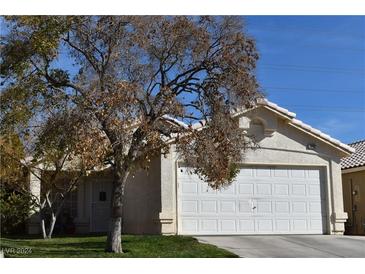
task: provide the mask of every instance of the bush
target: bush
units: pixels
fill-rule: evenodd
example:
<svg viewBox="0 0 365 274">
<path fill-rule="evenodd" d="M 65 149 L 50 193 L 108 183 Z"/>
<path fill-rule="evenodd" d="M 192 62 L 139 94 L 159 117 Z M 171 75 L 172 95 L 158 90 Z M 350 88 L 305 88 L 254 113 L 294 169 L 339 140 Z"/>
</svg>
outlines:
<svg viewBox="0 0 365 274">
<path fill-rule="evenodd" d="M 25 232 L 26 226 L 26 221 L 29 219 L 30 213 L 34 205 L 30 196 L 18 193 L 13 190 L 8 189 L 3 186 L 0 189 L 0 212 L 1 222 L 0 222 L 2 234 L 20 234 Z"/>
</svg>

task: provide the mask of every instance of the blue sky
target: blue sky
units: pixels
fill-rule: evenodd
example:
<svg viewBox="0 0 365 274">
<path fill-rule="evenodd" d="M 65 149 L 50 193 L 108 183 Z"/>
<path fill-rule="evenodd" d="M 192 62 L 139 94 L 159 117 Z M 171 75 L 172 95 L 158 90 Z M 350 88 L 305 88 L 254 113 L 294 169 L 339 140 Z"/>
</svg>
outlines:
<svg viewBox="0 0 365 274">
<path fill-rule="evenodd" d="M 257 72 L 259 81 L 269 100 L 296 113 L 298 119 L 344 142 L 348 143 L 365 138 L 365 17 L 343 16 L 246 16 L 246 29 L 256 40 L 260 55 Z"/>
<path fill-rule="evenodd" d="M 298 119 L 346 143 L 350 143 L 357 140 L 365 139 L 365 16 L 360 17 L 350 16 L 245 16 L 245 27 L 248 33 L 255 38 L 260 55 L 257 71 L 259 82 L 267 96 L 269 100 L 296 113 Z M 70 71 L 75 70 L 63 60 L 59 60 L 59 65 L 67 66 Z M 6 32 L 4 27 L 1 32 Z"/>
</svg>

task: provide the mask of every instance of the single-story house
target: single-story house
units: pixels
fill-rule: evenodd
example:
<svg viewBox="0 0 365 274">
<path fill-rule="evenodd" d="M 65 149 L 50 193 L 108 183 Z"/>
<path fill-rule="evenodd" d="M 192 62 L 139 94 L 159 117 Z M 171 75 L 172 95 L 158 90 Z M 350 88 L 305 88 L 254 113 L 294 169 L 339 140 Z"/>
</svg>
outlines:
<svg viewBox="0 0 365 274">
<path fill-rule="evenodd" d="M 345 225 L 345 233 L 355 235 L 365 235 L 365 140 L 361 140 L 350 144 L 349 145 L 357 151 L 350 156 L 343 158 L 341 161 L 344 203 L 344 209 L 348 214 L 348 219 Z"/>
<path fill-rule="evenodd" d="M 295 114 L 264 99 L 254 109 L 237 111 L 234 115 L 239 120 L 239 126 L 245 129 L 250 134 L 254 134 L 259 142 L 260 148 L 246 153 L 239 173 L 233 184 L 221 190 L 213 190 L 203 181 L 189 172 L 189 168 L 177 156 L 173 144 L 168 155 L 159 157 L 153 160 L 149 171 L 140 171 L 129 178 L 125 193 L 125 199 L 123 229 L 124 233 L 152 234 L 214 235 L 249 234 L 343 234 L 347 215 L 344 211 L 340 160 L 354 152 L 353 148 L 317 130 L 295 118 Z M 107 231 L 110 214 L 111 178 L 107 170 L 88 177 L 66 203 L 65 208 L 71 213 L 78 233 L 101 232 Z M 40 182 L 33 176 L 31 180 L 31 189 L 36 194 L 40 192 Z M 29 233 L 38 233 L 38 223 L 30 223 Z"/>
</svg>

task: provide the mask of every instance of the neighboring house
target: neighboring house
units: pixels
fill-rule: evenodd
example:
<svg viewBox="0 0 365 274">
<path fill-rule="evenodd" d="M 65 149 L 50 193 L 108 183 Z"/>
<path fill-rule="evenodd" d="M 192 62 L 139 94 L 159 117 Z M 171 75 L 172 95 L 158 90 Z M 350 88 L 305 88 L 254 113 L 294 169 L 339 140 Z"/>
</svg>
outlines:
<svg viewBox="0 0 365 274">
<path fill-rule="evenodd" d="M 345 225 L 346 230 L 345 234 L 361 235 L 365 235 L 365 140 L 361 140 L 348 145 L 357 150 L 354 154 L 341 160 L 342 174 L 344 205 L 345 210 L 348 214 L 348 219 Z"/>
<path fill-rule="evenodd" d="M 254 134 L 260 145 L 258 150 L 247 152 L 239 173 L 234 183 L 221 190 L 212 190 L 195 175 L 188 173 L 189 169 L 177 156 L 172 145 L 170 154 L 153 160 L 149 172 L 141 171 L 130 178 L 125 190 L 124 223 L 123 231 L 127 233 L 212 235 L 237 234 L 342 234 L 347 217 L 343 207 L 341 172 L 340 159 L 351 155 L 354 149 L 307 125 L 295 118 L 295 114 L 265 100 L 250 110 L 237 111 L 234 115 L 239 121 L 239 125 L 250 134 Z M 83 182 L 73 196 L 74 200 L 68 202 L 70 212 L 74 209 L 73 216 L 77 233 L 106 232 L 110 214 L 111 178 L 106 170 L 88 177 L 87 181 Z M 31 177 L 31 187 L 36 195 L 40 190 L 39 181 Z M 38 233 L 38 224 L 32 223 L 29 227 L 29 233 Z"/>
</svg>

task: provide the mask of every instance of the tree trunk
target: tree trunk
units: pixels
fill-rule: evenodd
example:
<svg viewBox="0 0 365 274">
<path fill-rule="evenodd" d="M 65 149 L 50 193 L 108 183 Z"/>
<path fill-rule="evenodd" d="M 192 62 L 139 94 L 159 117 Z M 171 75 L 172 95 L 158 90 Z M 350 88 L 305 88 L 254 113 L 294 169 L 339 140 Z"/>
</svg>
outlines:
<svg viewBox="0 0 365 274">
<path fill-rule="evenodd" d="M 121 239 L 122 229 L 123 205 L 124 188 L 129 174 L 129 172 L 126 166 L 121 164 L 122 163 L 117 163 L 114 171 L 113 190 L 112 195 L 111 218 L 107 240 L 106 248 L 106 252 L 123 253 Z"/>
<path fill-rule="evenodd" d="M 44 205 L 44 203 L 40 205 L 39 211 L 40 223 L 42 235 L 43 239 L 47 239 L 46 227 L 45 222 Z"/>
<path fill-rule="evenodd" d="M 111 220 L 108 236 L 107 241 L 106 252 L 121 253 L 123 253 L 121 240 L 122 226 L 122 217 L 112 217 Z"/>
<path fill-rule="evenodd" d="M 62 210 L 65 200 L 65 198 L 63 198 L 55 214 L 53 211 L 51 217 L 51 222 L 48 234 L 48 238 L 52 238 L 54 227 L 58 217 Z M 69 192 L 65 194 L 68 195 Z"/>
<path fill-rule="evenodd" d="M 45 225 L 45 220 L 43 216 L 41 218 L 41 228 L 43 239 L 47 239 L 47 237 Z"/>
<path fill-rule="evenodd" d="M 47 238 L 51 239 L 52 237 L 53 232 L 54 228 L 57 218 L 55 214 L 53 212 L 51 218 L 51 223 L 49 229 L 48 235 Z"/>
</svg>

